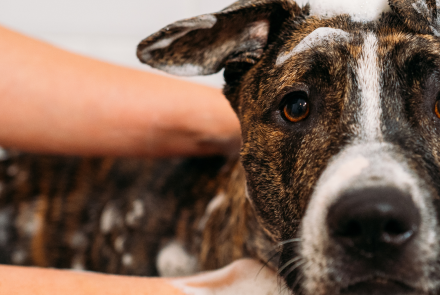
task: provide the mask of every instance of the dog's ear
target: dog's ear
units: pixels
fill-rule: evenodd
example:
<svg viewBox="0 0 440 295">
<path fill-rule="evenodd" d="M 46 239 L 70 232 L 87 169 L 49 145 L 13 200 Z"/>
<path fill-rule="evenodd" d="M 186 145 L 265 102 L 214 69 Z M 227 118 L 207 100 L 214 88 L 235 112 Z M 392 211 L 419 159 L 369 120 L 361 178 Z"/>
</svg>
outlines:
<svg viewBox="0 0 440 295">
<path fill-rule="evenodd" d="M 183 76 L 206 75 L 218 72 L 228 63 L 232 62 L 253 64 L 261 56 L 271 37 L 281 25 L 282 21 L 288 17 L 300 14 L 301 10 L 293 0 L 242 0 L 217 13 L 204 15 L 174 23 L 145 39 L 138 46 L 137 55 L 141 61 L 151 66 L 172 74 Z"/>
<path fill-rule="evenodd" d="M 429 34 L 433 34 L 436 36 L 440 36 L 440 0 L 389 0 L 389 3 L 392 10 L 399 15 L 401 20 L 412 30 L 418 33 Z"/>
</svg>

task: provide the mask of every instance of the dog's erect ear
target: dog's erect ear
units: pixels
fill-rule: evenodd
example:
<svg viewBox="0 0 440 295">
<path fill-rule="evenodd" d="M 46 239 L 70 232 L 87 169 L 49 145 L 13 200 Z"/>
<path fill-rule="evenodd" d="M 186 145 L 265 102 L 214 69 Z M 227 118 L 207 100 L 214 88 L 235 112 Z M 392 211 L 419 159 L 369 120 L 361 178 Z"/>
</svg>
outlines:
<svg viewBox="0 0 440 295">
<path fill-rule="evenodd" d="M 433 34 L 436 36 L 440 36 L 440 0 L 389 0 L 390 7 L 395 13 L 399 14 L 402 21 L 411 29 L 418 33 L 429 34 Z"/>
<path fill-rule="evenodd" d="M 204 15 L 197 17 L 176 22 L 145 39 L 138 45 L 137 55 L 141 61 L 151 66 L 172 74 L 183 76 L 202 75 L 212 74 L 220 71 L 228 60 L 247 62 L 251 63 L 260 57 L 264 49 L 270 40 L 270 36 L 279 28 L 283 20 L 291 16 L 297 15 L 302 11 L 293 0 L 242 0 L 217 13 Z"/>
</svg>

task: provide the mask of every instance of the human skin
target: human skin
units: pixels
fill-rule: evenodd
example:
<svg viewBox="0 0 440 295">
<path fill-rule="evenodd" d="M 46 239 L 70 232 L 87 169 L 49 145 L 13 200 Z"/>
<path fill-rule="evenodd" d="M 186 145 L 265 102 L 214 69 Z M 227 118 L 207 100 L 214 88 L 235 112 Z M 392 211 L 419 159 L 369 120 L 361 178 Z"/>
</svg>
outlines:
<svg viewBox="0 0 440 295">
<path fill-rule="evenodd" d="M 287 295 L 288 291 L 280 282 L 275 272 L 255 260 L 241 259 L 221 269 L 183 278 L 153 278 L 107 275 L 89 272 L 72 272 L 72 271 L 0 265 L 0 294 L 17 295 L 56 295 L 60 294 L 67 295 L 117 295 L 121 294 L 128 295 L 154 295 L 158 294 L 165 295 L 230 295 L 234 294 L 249 295 L 266 295 L 270 294 Z"/>
<path fill-rule="evenodd" d="M 95 273 L 77 272 L 14 266 L 0 266 L 0 293 L 12 295 L 57 295 L 61 294 L 66 295 L 149 295 L 157 294 L 172 295 L 184 295 L 184 293 L 175 288 L 165 280 L 157 278 L 123 277 L 125 276 L 106 275 Z"/>
<path fill-rule="evenodd" d="M 0 26 L 0 146 L 33 152 L 71 155 L 148 156 L 155 157 L 224 154 L 237 152 L 240 144 L 240 133 L 238 120 L 220 90 L 180 80 L 110 64 L 71 53 L 34 39 L 25 36 Z"/>
</svg>

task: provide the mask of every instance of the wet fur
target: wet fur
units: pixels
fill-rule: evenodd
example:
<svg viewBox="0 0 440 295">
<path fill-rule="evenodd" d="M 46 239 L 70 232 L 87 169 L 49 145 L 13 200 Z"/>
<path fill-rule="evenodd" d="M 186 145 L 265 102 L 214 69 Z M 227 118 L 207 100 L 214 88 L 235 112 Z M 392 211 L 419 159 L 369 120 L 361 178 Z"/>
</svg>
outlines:
<svg viewBox="0 0 440 295">
<path fill-rule="evenodd" d="M 8 158 L 0 162 L 0 181 L 1 185 L 0 202 L 0 263 L 63 268 L 75 268 L 112 273 L 136 275 L 157 275 L 156 256 L 161 249 L 171 241 L 177 241 L 198 259 L 197 269 L 213 269 L 226 265 L 238 258 L 255 254 L 259 247 L 252 247 L 259 235 L 249 237 L 248 228 L 257 228 L 254 218 L 244 196 L 243 173 L 236 159 L 215 158 L 162 160 L 78 158 L 43 156 L 10 152 Z M 208 216 L 204 217 L 206 208 L 211 199 L 218 194 L 223 194 L 228 198 Z"/>
<path fill-rule="evenodd" d="M 242 257 L 256 258 L 279 270 L 287 285 L 298 294 L 352 294 L 349 288 L 359 280 L 385 279 L 404 283 L 415 294 L 437 294 L 440 283 L 439 269 L 440 249 L 438 221 L 440 184 L 440 155 L 438 135 L 440 120 L 432 111 L 440 88 L 440 42 L 435 35 L 435 17 L 420 21 L 410 1 L 392 1 L 393 12 L 385 14 L 377 21 L 366 23 L 354 22 L 346 15 L 325 19 L 308 15 L 308 7 L 300 8 L 292 1 L 240 1 L 212 17 L 195 18 L 176 23 L 146 39 L 139 46 L 138 56 L 145 62 L 160 69 L 182 73 L 190 70 L 205 74 L 213 73 L 224 67 L 226 84 L 224 92 L 240 119 L 243 138 L 240 164 L 237 158 L 217 158 L 152 161 L 136 159 L 87 159 L 38 156 L 12 153 L 0 166 L 2 189 L 0 196 L 0 262 L 65 268 L 80 265 L 87 269 L 123 274 L 154 275 L 158 272 L 155 259 L 161 249 L 177 241 L 197 263 L 192 271 L 218 268 Z M 341 248 L 330 243 L 323 222 L 309 217 L 314 209 L 325 214 L 332 204 L 329 199 L 324 208 L 313 204 L 320 200 L 319 189 L 337 163 L 343 167 L 348 163 L 379 163 L 385 159 L 390 160 L 383 165 L 397 166 L 411 182 L 383 178 L 370 166 L 361 171 L 365 179 L 353 183 L 353 187 L 374 184 L 409 185 L 409 189 L 420 191 L 413 196 L 422 216 L 424 233 L 417 238 L 417 255 L 406 253 L 395 263 L 391 260 L 373 267 L 360 258 L 354 263 Z M 362 60 L 368 36 L 374 36 L 380 78 L 380 125 L 374 138 L 365 139 L 362 134 L 365 123 L 359 111 L 363 105 L 358 66 Z M 308 91 L 312 108 L 307 119 L 294 124 L 285 121 L 279 113 L 283 95 L 293 90 Z M 350 35 L 350 41 L 324 42 L 298 53 L 277 66 L 277 57 L 285 55 L 315 30 L 323 27 L 342 30 Z M 345 160 L 344 152 L 364 157 Z M 371 270 L 366 274 L 356 273 L 358 267 Z M 363 145 L 365 149 L 358 153 L 356 148 Z M 312 235 L 315 228 L 323 235 Z M 427 233 L 436 239 L 430 240 Z"/>
</svg>

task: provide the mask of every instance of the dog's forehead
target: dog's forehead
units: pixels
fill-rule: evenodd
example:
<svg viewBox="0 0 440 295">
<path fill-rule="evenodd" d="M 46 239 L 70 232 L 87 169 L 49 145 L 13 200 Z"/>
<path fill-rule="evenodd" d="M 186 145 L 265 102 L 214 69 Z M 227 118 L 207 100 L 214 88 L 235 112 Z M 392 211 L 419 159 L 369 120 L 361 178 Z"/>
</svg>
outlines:
<svg viewBox="0 0 440 295">
<path fill-rule="evenodd" d="M 320 94 L 320 101 L 338 101 L 342 110 L 344 105 L 348 105 L 353 103 L 352 95 L 360 92 L 359 83 L 361 76 L 369 76 L 373 71 L 378 82 L 378 96 L 382 93 L 394 93 L 392 97 L 397 97 L 401 90 L 412 85 L 423 85 L 429 74 L 440 67 L 440 45 L 439 38 L 432 35 L 415 33 L 410 31 L 398 22 L 394 26 L 387 25 L 386 20 L 382 23 L 376 22 L 367 23 L 351 22 L 349 17 L 337 17 L 333 19 L 320 19 L 316 17 L 310 17 L 302 23 L 282 32 L 279 39 L 280 43 L 267 54 L 257 70 L 265 74 L 264 76 L 254 75 L 262 78 L 253 80 L 260 84 L 257 99 L 253 95 L 250 101 L 259 101 L 263 113 L 276 105 L 281 97 L 299 85 L 305 84 L 308 89 Z M 366 60 L 371 61 L 375 64 L 367 67 L 359 68 Z M 246 112 L 259 113 L 252 109 L 246 109 Z M 372 80 L 366 77 L 366 86 Z M 387 101 L 392 100 L 387 94 Z"/>
<path fill-rule="evenodd" d="M 355 27 L 351 27 L 348 23 L 349 19 L 341 17 L 334 20 L 324 20 L 317 17 L 311 17 L 300 24 L 296 24 L 294 29 L 288 29 L 283 32 L 281 45 L 278 50 L 276 58 L 275 66 L 279 68 L 298 61 L 302 64 L 307 57 L 323 49 L 326 54 L 336 53 L 335 49 L 338 47 L 347 47 L 347 45 L 354 44 L 353 41 L 362 29 Z"/>
<path fill-rule="evenodd" d="M 335 28 L 327 27 L 319 27 L 309 34 L 308 34 L 298 42 L 290 49 L 288 45 L 285 51 L 280 54 L 277 58 L 276 65 L 279 66 L 285 63 L 289 59 L 301 53 L 312 49 L 318 46 L 327 45 L 333 43 L 343 43 L 349 41 L 350 35 L 347 31 Z"/>
<path fill-rule="evenodd" d="M 321 53 L 326 55 L 331 59 L 332 55 L 339 62 L 341 61 L 337 54 L 343 54 L 347 58 L 355 60 L 359 58 L 362 51 L 362 47 L 368 35 L 374 36 L 377 44 L 376 49 L 378 55 L 383 58 L 392 56 L 386 54 L 394 51 L 394 55 L 401 54 L 400 58 L 405 59 L 413 55 L 423 52 L 438 55 L 439 53 L 439 38 L 432 35 L 419 34 L 411 32 L 401 25 L 383 25 L 379 22 L 361 23 L 352 22 L 349 18 L 339 17 L 332 19 L 322 20 L 312 17 L 301 25 L 297 29 L 287 32 L 283 39 L 283 43 L 278 50 L 275 63 L 275 68 L 281 68 L 287 65 L 287 68 L 297 67 L 299 65 L 305 65 L 308 57 Z M 404 50 L 396 51 L 397 47 Z"/>
</svg>

